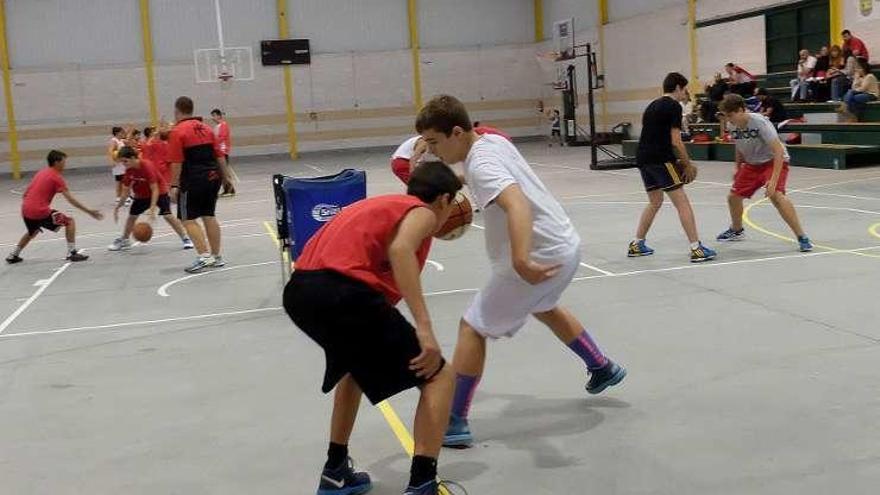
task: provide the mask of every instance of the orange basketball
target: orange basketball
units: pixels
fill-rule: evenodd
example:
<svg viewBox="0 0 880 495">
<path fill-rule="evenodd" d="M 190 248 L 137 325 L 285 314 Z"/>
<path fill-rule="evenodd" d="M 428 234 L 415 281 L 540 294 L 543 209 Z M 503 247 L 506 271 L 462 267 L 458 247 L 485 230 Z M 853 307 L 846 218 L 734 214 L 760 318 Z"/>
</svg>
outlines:
<svg viewBox="0 0 880 495">
<path fill-rule="evenodd" d="M 138 241 L 143 243 L 147 242 L 151 239 L 153 234 L 153 230 L 150 224 L 144 222 L 140 222 L 135 224 L 132 230 L 132 234 L 134 238 Z"/>
<path fill-rule="evenodd" d="M 446 222 L 433 236 L 443 240 L 453 240 L 461 237 L 469 227 L 473 220 L 473 210 L 468 198 L 459 192 L 456 197 L 453 203 L 453 210 Z"/>
</svg>

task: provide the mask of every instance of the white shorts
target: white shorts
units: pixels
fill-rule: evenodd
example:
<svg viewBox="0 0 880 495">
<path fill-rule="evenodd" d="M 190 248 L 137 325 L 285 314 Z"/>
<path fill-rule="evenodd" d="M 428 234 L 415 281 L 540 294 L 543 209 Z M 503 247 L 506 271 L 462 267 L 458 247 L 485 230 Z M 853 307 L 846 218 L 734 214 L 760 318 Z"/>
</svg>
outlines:
<svg viewBox="0 0 880 495">
<path fill-rule="evenodd" d="M 512 271 L 508 273 L 494 273 L 485 287 L 478 292 L 462 318 L 484 337 L 491 338 L 512 337 L 525 323 L 530 315 L 548 311 L 556 307 L 565 289 L 569 286 L 579 267 L 580 259 L 580 251 L 575 251 L 562 265 L 558 274 L 550 279 L 538 285 L 532 285 L 525 281 Z"/>
</svg>

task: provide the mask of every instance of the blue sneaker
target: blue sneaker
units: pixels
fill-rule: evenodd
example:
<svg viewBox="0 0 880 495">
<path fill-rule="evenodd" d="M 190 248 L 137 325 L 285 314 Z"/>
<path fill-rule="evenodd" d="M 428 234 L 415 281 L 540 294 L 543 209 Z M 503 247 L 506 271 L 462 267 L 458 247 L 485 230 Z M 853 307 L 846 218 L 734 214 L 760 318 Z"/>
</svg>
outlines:
<svg viewBox="0 0 880 495">
<path fill-rule="evenodd" d="M 627 257 L 635 257 L 648 256 L 654 254 L 654 250 L 646 245 L 645 240 L 641 240 L 637 241 L 632 241 L 629 246 Z"/>
<path fill-rule="evenodd" d="M 745 237 L 744 228 L 737 230 L 731 229 L 733 228 L 729 228 L 717 236 L 716 240 L 723 242 L 736 241 L 742 240 Z"/>
<path fill-rule="evenodd" d="M 605 366 L 597 370 L 591 371 L 590 379 L 586 386 L 587 392 L 592 395 L 599 394 L 609 387 L 614 386 L 623 381 L 627 373 L 625 368 L 615 363 L 609 359 Z"/>
<path fill-rule="evenodd" d="M 473 438 L 469 427 L 467 419 L 451 415 L 448 427 L 444 436 L 443 447 L 460 448 L 466 448 L 471 446 L 473 442 Z"/>
<path fill-rule="evenodd" d="M 690 260 L 692 263 L 696 263 L 708 261 L 716 258 L 717 254 L 714 250 L 705 246 L 701 243 L 699 243 L 698 247 L 694 249 L 691 249 Z"/>
<path fill-rule="evenodd" d="M 416 487 L 408 486 L 402 495 L 437 495 L 439 492 L 439 484 L 435 479 L 420 486 Z"/>
<path fill-rule="evenodd" d="M 799 236 L 798 239 L 799 248 L 800 252 L 809 252 L 813 250 L 813 245 L 809 237 L 805 236 Z"/>
<path fill-rule="evenodd" d="M 350 458 L 338 468 L 331 470 L 325 468 L 322 473 L 317 495 L 358 495 L 366 493 L 371 490 L 372 486 L 370 476 L 364 472 L 356 472 L 352 461 Z"/>
</svg>

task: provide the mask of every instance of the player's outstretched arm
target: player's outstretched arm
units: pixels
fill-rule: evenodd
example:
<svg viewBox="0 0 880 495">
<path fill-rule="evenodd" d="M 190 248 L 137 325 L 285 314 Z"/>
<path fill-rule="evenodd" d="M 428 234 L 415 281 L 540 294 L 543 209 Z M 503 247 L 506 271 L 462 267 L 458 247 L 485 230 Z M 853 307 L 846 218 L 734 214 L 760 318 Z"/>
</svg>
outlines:
<svg viewBox="0 0 880 495">
<path fill-rule="evenodd" d="M 62 194 L 67 200 L 70 204 L 98 220 L 102 220 L 103 216 L 100 211 L 91 209 L 87 207 L 77 200 L 68 189 L 62 192 Z"/>
<path fill-rule="evenodd" d="M 442 367 L 442 355 L 434 334 L 421 286 L 420 279 L 421 270 L 416 253 L 426 238 L 430 237 L 436 229 L 437 218 L 431 210 L 419 207 L 410 211 L 399 224 L 397 231 L 388 248 L 388 254 L 396 284 L 413 316 L 422 353 L 411 362 L 411 368 L 419 377 L 431 377 Z"/>
<path fill-rule="evenodd" d="M 507 218 L 508 232 L 511 243 L 511 256 L 513 267 L 522 278 L 531 284 L 538 284 L 550 278 L 558 273 L 560 267 L 541 264 L 531 260 L 530 255 L 532 244 L 532 237 L 533 223 L 531 207 L 526 197 L 518 185 L 512 184 L 504 189 L 494 200 L 497 205 L 505 211 Z"/>
</svg>

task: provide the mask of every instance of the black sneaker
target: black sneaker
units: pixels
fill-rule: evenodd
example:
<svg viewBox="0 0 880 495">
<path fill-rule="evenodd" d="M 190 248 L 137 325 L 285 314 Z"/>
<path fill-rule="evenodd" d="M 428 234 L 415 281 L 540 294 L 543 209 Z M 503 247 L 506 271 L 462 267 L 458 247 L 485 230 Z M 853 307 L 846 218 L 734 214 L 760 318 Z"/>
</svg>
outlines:
<svg viewBox="0 0 880 495">
<path fill-rule="evenodd" d="M 599 369 L 591 371 L 591 375 L 586 387 L 587 392 L 594 395 L 602 392 L 607 388 L 619 384 L 625 377 L 627 373 L 625 368 L 615 363 L 609 359 L 606 365 Z"/>
<path fill-rule="evenodd" d="M 24 260 L 18 255 L 14 254 L 10 254 L 5 259 L 8 264 L 14 264 L 22 262 Z"/>
<path fill-rule="evenodd" d="M 82 253 L 81 251 L 76 250 L 70 252 L 66 259 L 72 262 L 78 262 L 85 261 L 89 259 L 88 255 Z"/>
<path fill-rule="evenodd" d="M 371 490 L 372 486 L 370 476 L 364 472 L 356 472 L 352 461 L 349 457 L 340 467 L 332 470 L 325 468 L 322 473 L 320 483 L 317 491 L 317 495 L 360 495 L 366 493 Z"/>
</svg>

